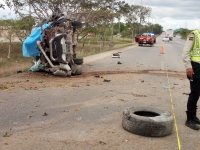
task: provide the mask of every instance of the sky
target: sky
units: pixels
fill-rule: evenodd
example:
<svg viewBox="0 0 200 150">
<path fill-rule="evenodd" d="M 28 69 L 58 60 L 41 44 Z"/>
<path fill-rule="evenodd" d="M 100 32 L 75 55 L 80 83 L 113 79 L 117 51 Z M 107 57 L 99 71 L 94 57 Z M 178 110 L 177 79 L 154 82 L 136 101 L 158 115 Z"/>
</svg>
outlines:
<svg viewBox="0 0 200 150">
<path fill-rule="evenodd" d="M 200 0 L 125 0 L 125 2 L 130 4 L 131 5 L 142 5 L 147 7 L 151 7 L 152 9 L 151 17 L 149 19 L 150 22 L 155 24 L 156 23 L 160 24 L 165 32 L 168 29 L 174 29 L 174 30 L 178 28 L 186 28 L 192 30 L 196 29 L 200 29 L 200 7 L 199 9 L 200 4 Z"/>
<path fill-rule="evenodd" d="M 125 0 L 125 2 L 130 4 L 131 5 L 141 5 L 152 8 L 152 12 L 150 18 L 149 16 L 148 21 L 154 24 L 156 23 L 160 24 L 163 28 L 164 31 L 168 29 L 186 28 L 191 30 L 196 29 L 200 29 L 200 7 L 199 9 L 200 4 L 200 0 Z M 5 15 L 11 16 L 15 16 L 13 12 L 8 9 L 8 8 L 4 10 L 0 8 L 0 17 L 7 16 Z M 0 0 L 0 3 L 3 3 L 3 0 Z"/>
</svg>

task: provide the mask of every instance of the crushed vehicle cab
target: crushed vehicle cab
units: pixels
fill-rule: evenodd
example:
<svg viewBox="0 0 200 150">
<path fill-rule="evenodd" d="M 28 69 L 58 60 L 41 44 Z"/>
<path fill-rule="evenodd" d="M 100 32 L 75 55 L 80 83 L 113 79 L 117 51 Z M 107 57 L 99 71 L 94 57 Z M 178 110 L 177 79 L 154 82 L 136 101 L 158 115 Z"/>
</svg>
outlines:
<svg viewBox="0 0 200 150">
<path fill-rule="evenodd" d="M 76 51 L 77 41 L 75 37 L 76 29 L 82 28 L 82 23 L 80 19 L 79 20 L 80 13 L 76 19 L 71 18 L 69 12 L 63 12 L 58 8 L 56 8 L 52 15 L 47 19 L 38 23 L 35 27 L 30 35 L 26 39 L 23 43 L 22 52 L 24 57 L 34 57 L 34 65 L 28 70 L 33 72 L 40 71 L 45 71 L 52 74 L 56 76 L 63 76 L 82 75 L 82 68 L 83 58 L 76 58 Z"/>
<path fill-rule="evenodd" d="M 140 46 L 144 45 L 148 45 L 153 46 L 154 44 L 155 42 L 156 44 L 156 36 L 154 34 L 150 33 L 143 33 L 138 40 L 138 45 Z"/>
</svg>

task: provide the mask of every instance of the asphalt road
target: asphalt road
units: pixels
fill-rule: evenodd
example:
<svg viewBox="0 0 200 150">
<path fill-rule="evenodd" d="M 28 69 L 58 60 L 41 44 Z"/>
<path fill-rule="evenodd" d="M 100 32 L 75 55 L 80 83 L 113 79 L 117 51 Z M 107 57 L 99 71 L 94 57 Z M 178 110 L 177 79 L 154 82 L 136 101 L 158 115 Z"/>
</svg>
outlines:
<svg viewBox="0 0 200 150">
<path fill-rule="evenodd" d="M 61 150 L 65 149 L 70 150 L 136 150 L 189 150 L 187 149 L 196 150 L 200 149 L 200 142 L 199 131 L 194 131 L 184 126 L 186 117 L 185 112 L 187 100 L 187 96 L 182 93 L 189 93 L 189 83 L 185 76 L 185 70 L 182 62 L 181 55 L 184 41 L 178 38 L 174 38 L 174 40 L 167 43 L 162 42 L 159 36 L 157 42 L 153 47 L 145 46 L 139 47 L 137 45 L 84 58 L 83 71 L 83 75 L 76 77 L 68 78 L 56 77 L 44 74 L 34 74 L 24 73 L 0 79 L 0 83 L 7 86 L 8 88 L 0 91 L 0 149 L 15 150 L 39 150 L 43 149 L 47 150 Z M 122 113 L 124 109 L 132 106 L 140 106 L 153 107 L 168 111 L 174 116 L 174 126 L 172 134 L 165 137 L 157 138 L 140 136 L 128 132 L 122 128 Z M 120 51 L 120 58 L 112 58 L 112 54 Z M 159 54 L 162 47 L 164 48 L 164 54 Z M 104 82 L 105 79 L 111 82 Z M 117 64 L 120 60 L 121 64 Z"/>
</svg>

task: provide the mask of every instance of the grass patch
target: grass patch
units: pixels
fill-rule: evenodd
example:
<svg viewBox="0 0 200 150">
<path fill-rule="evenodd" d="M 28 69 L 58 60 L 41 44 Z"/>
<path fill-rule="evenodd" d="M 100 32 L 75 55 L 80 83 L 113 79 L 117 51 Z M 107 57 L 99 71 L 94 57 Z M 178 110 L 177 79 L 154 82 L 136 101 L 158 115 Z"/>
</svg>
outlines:
<svg viewBox="0 0 200 150">
<path fill-rule="evenodd" d="M 8 56 L 9 43 L 4 42 L 0 42 L 0 76 L 8 76 L 15 73 L 19 70 L 23 71 L 28 69 L 32 64 L 32 58 L 27 58 L 22 56 L 22 43 L 18 42 L 14 42 L 12 43 L 10 49 L 11 47 L 10 58 L 6 57 Z"/>
<path fill-rule="evenodd" d="M 11 45 L 10 50 L 11 48 L 10 54 L 10 58 L 8 58 L 9 43 L 5 42 L 0 42 L 0 76 L 9 76 L 18 72 L 16 71 L 28 71 L 28 70 L 33 64 L 33 57 L 29 58 L 22 56 L 22 43 L 20 42 L 13 42 Z M 114 37 L 114 46 L 112 47 L 108 44 L 110 44 L 110 41 L 104 41 L 103 44 L 104 45 L 102 48 L 102 42 L 98 40 L 100 39 L 95 37 L 91 37 L 86 40 L 83 50 L 82 47 L 83 42 L 79 42 L 76 50 L 77 54 L 77 57 L 84 57 L 100 53 L 116 49 L 128 46 L 133 45 L 131 39 L 125 39 L 118 37 Z M 0 88 L 3 88 L 2 85 Z"/>
</svg>

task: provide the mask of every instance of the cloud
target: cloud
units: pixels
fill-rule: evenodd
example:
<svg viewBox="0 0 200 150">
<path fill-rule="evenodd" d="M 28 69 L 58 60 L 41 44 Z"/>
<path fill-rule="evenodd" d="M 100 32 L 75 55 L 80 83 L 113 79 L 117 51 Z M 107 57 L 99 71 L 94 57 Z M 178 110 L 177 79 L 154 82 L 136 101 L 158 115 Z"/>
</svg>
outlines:
<svg viewBox="0 0 200 150">
<path fill-rule="evenodd" d="M 199 8 L 200 4 L 200 0 L 169 0 L 165 1 L 157 0 L 126 0 L 124 1 L 128 3 L 131 5 L 141 5 L 149 7 L 153 8 L 152 9 L 152 13 L 150 17 L 148 20 L 153 23 L 157 23 L 164 27 L 163 28 L 165 31 L 169 28 L 175 29 L 178 28 L 182 28 L 195 29 L 199 28 L 200 30 L 200 12 Z M 6 10 L 0 9 L 0 18 L 4 17 L 9 18 L 16 18 L 16 17 L 15 13 L 8 8 L 4 9 Z M 2 0 L 0 0 L 1 3 Z"/>
<path fill-rule="evenodd" d="M 165 1 L 155 0 L 124 0 L 128 3 L 132 5 L 140 5 L 142 4 L 144 6 L 151 7 L 152 9 L 152 13 L 151 20 L 152 18 L 157 21 L 156 22 L 163 26 L 164 30 L 169 29 L 167 28 L 171 28 L 174 29 L 182 27 L 181 28 L 195 29 L 200 28 L 200 22 L 199 24 L 200 16 L 200 9 L 199 11 L 200 1 L 198 0 L 169 0 Z"/>
</svg>

